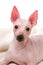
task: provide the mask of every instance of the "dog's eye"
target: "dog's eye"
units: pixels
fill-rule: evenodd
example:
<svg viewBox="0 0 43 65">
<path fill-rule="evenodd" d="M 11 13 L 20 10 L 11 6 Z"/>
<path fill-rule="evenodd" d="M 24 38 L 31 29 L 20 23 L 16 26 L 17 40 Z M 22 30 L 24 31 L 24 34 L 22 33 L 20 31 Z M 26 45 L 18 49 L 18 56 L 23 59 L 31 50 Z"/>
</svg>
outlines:
<svg viewBox="0 0 43 65">
<path fill-rule="evenodd" d="M 18 29 L 18 27 L 19 26 L 15 25 L 15 29 Z"/>
<path fill-rule="evenodd" d="M 30 30 L 29 26 L 27 29 L 26 27 L 26 31 L 29 31 Z"/>
</svg>

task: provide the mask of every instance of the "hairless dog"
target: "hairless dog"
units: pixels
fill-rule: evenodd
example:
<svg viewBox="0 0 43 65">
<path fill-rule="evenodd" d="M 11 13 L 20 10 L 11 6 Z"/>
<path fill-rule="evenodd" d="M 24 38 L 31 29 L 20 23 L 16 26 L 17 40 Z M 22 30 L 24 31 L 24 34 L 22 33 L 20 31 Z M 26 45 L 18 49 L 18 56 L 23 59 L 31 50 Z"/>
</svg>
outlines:
<svg viewBox="0 0 43 65">
<path fill-rule="evenodd" d="M 18 9 L 17 10 L 16 6 L 14 6 L 11 13 L 11 22 L 13 23 L 13 27 L 14 37 L 11 43 L 10 43 L 8 51 L 7 51 L 5 56 L 2 61 L 1 59 L 0 61 L 0 65 L 7 65 L 11 62 L 13 62 L 17 64 L 18 65 L 36 65 L 41 61 L 43 60 L 43 35 L 41 35 L 29 36 L 31 32 L 33 27 L 37 24 L 38 15 L 38 11 L 37 10 L 33 13 L 31 15 L 28 19 L 28 20 L 21 19 L 20 16 Z"/>
</svg>

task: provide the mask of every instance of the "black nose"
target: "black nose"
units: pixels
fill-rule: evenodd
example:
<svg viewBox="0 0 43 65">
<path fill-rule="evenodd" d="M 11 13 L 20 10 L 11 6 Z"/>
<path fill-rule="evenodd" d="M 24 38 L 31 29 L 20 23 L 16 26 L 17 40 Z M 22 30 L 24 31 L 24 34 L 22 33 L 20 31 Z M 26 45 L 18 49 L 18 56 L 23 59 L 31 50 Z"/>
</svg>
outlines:
<svg viewBox="0 0 43 65">
<path fill-rule="evenodd" d="M 17 38 L 18 41 L 20 42 L 24 40 L 24 36 L 22 35 L 18 35 Z"/>
</svg>

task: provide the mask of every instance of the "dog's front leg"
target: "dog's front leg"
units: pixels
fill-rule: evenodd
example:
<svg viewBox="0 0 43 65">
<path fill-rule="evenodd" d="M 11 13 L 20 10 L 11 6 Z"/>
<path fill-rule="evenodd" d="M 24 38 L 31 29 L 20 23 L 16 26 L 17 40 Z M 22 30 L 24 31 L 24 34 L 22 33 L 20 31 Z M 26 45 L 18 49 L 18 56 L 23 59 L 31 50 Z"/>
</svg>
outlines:
<svg viewBox="0 0 43 65">
<path fill-rule="evenodd" d="M 29 65 L 37 65 L 35 64 L 26 64 Z"/>
<path fill-rule="evenodd" d="M 8 61 L 5 57 L 3 60 L 3 57 L 0 61 L 0 65 L 7 65 L 8 63 Z"/>
<path fill-rule="evenodd" d="M 5 57 L 0 60 L 0 65 L 9 65 L 7 64 L 11 61 L 11 57 L 12 57 L 10 53 L 8 52 L 5 56 Z"/>
<path fill-rule="evenodd" d="M 31 62 L 26 65 L 36 65 L 36 63 Z"/>
</svg>

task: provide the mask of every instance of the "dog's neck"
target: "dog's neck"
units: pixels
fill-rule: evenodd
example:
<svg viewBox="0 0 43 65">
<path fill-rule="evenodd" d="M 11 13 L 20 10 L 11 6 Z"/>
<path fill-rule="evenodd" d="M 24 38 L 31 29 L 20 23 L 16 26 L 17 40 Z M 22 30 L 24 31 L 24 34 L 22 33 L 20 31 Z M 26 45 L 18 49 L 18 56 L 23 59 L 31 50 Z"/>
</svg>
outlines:
<svg viewBox="0 0 43 65">
<path fill-rule="evenodd" d="M 14 40 L 13 39 L 15 47 L 18 49 L 22 49 L 22 48 L 26 47 L 26 46 L 28 42 L 28 38 L 21 42 L 18 42 L 15 37 Z"/>
</svg>

